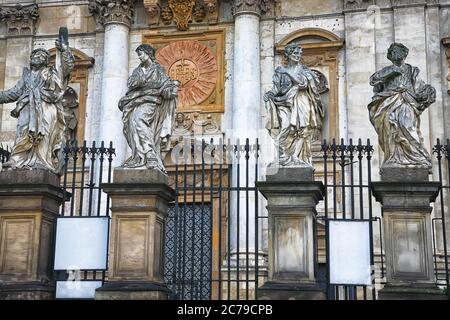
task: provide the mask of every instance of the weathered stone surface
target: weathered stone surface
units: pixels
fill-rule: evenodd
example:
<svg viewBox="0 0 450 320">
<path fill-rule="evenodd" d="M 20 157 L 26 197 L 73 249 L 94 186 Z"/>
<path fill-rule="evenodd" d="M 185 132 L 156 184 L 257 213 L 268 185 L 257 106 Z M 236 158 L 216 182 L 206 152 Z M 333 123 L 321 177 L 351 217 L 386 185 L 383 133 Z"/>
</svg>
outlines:
<svg viewBox="0 0 450 320">
<path fill-rule="evenodd" d="M 0 300 L 50 300 L 54 299 L 55 293 L 55 283 L 44 284 L 40 282 L 19 283 L 15 282 L 8 283 L 0 282 Z"/>
<path fill-rule="evenodd" d="M 380 169 L 381 180 L 385 182 L 412 182 L 429 181 L 429 177 L 430 171 L 428 168 L 419 168 L 397 167 L 393 167 L 385 166 Z"/>
<path fill-rule="evenodd" d="M 436 286 L 418 286 L 414 287 L 408 286 L 390 286 L 386 285 L 384 288 L 379 291 L 378 296 L 378 300 L 446 300 L 448 299 L 444 292 Z"/>
<path fill-rule="evenodd" d="M 108 281 L 96 291 L 96 299 L 100 300 L 107 299 L 167 299 L 167 290 L 164 284 L 163 267 L 164 221 L 167 210 L 167 203 L 174 199 L 174 191 L 167 184 L 167 176 L 158 170 L 147 170 L 125 169 L 120 168 L 114 171 L 114 183 L 103 185 L 104 191 L 110 195 L 112 203 L 111 209 L 112 213 L 111 232 L 109 255 Z"/>
<path fill-rule="evenodd" d="M 314 169 L 311 167 L 306 166 L 304 167 L 288 167 L 290 168 L 275 166 L 269 166 L 267 169 L 266 181 L 275 182 L 289 181 L 290 182 L 296 182 L 313 181 L 313 177 Z"/>
<path fill-rule="evenodd" d="M 52 265 L 54 250 L 53 244 L 55 225 L 60 205 L 63 200 L 63 193 L 59 185 L 59 177 L 46 170 L 18 170 L 0 172 L 0 299 L 53 299 L 55 287 L 52 278 Z"/>
<path fill-rule="evenodd" d="M 57 175 L 47 170 L 41 169 L 30 170 L 22 169 L 16 170 L 6 170 L 0 172 L 0 185 L 15 184 L 49 184 L 53 186 L 60 186 L 60 177 Z"/>
<path fill-rule="evenodd" d="M 113 178 L 114 183 L 128 183 L 132 184 L 153 183 L 163 183 L 168 184 L 168 178 L 167 174 L 165 174 L 158 170 L 138 169 L 133 169 L 115 168 Z"/>
<path fill-rule="evenodd" d="M 167 287 L 158 283 L 148 282 L 140 282 L 126 281 L 122 282 L 118 281 L 108 282 L 100 288 L 96 290 L 96 300 L 167 300 L 168 294 L 170 291 Z"/>
<path fill-rule="evenodd" d="M 269 283 L 260 288 L 257 295 L 262 299 L 323 299 L 324 295 L 317 287 L 315 275 L 315 257 L 314 218 L 316 214 L 316 205 L 323 197 L 325 191 L 322 183 L 312 181 L 312 167 L 283 167 L 281 171 L 266 181 L 257 183 L 258 188 L 267 200 L 267 208 L 269 216 L 269 274 L 268 279 Z M 311 181 L 297 181 L 292 176 L 307 177 Z"/>
<path fill-rule="evenodd" d="M 276 282 L 268 282 L 258 289 L 258 300 L 326 300 L 325 289 L 316 283 L 312 284 L 281 283 Z"/>
<path fill-rule="evenodd" d="M 431 213 L 432 209 L 430 203 L 434 202 L 438 194 L 440 185 L 436 182 L 428 182 L 428 169 L 417 172 L 417 178 L 413 177 L 413 172 L 408 168 L 389 168 L 388 179 L 396 178 L 392 181 L 372 182 L 372 189 L 375 197 L 382 205 L 385 250 L 386 254 L 386 274 L 387 284 L 385 288 L 380 291 L 380 299 L 440 299 L 441 295 L 435 284 L 435 275 L 433 261 Z M 383 172 L 381 177 L 385 178 L 386 172 Z M 404 179 L 400 182 L 402 175 Z"/>
</svg>

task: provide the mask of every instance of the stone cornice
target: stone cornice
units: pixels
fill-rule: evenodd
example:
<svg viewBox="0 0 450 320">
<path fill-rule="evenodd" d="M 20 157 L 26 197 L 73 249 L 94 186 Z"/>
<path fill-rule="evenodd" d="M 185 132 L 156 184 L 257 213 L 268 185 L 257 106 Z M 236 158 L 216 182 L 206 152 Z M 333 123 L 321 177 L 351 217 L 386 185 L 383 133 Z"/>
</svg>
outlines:
<svg viewBox="0 0 450 320">
<path fill-rule="evenodd" d="M 367 11 L 369 9 L 384 11 L 385 10 L 389 10 L 405 8 L 418 7 L 441 7 L 440 0 L 390 0 L 388 4 L 384 3 L 381 7 L 378 0 L 344 0 L 344 13 L 363 12 Z"/>
<path fill-rule="evenodd" d="M 33 35 L 35 28 L 35 24 L 39 16 L 38 8 L 38 4 L 34 4 L 24 5 L 18 4 L 14 6 L 0 6 L 0 20 L 6 22 L 8 36 L 14 36 Z"/>
<path fill-rule="evenodd" d="M 89 11 L 94 17 L 97 23 L 104 26 L 108 24 L 124 24 L 128 26 L 131 26 L 134 13 L 134 0 L 90 0 L 89 5 Z"/>
<path fill-rule="evenodd" d="M 235 17 L 241 14 L 252 14 L 260 16 L 266 14 L 270 9 L 274 1 L 275 0 L 233 0 L 232 7 L 233 16 Z"/>
</svg>

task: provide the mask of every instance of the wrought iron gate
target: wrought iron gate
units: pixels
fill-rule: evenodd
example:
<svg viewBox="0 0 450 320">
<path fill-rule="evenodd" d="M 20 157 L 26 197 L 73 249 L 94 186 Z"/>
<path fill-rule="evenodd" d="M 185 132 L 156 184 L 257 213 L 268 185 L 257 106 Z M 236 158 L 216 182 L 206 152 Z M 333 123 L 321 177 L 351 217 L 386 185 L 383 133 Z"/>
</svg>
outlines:
<svg viewBox="0 0 450 320">
<path fill-rule="evenodd" d="M 257 299 L 257 288 L 267 280 L 267 217 L 262 197 L 254 183 L 260 177 L 258 160 L 260 149 L 258 143 L 250 144 L 248 138 L 244 144 L 223 145 L 222 142 L 180 143 L 184 145 L 175 162 L 166 164 L 171 186 L 175 189 L 176 199 L 169 207 L 166 223 L 165 238 L 165 281 L 172 292 L 170 299 Z M 352 139 L 347 143 L 324 142 L 314 155 L 315 181 L 322 181 L 327 191 L 324 200 L 317 205 L 316 234 L 316 264 L 319 282 L 327 292 L 327 298 L 334 300 L 357 300 L 376 299 L 377 292 L 385 283 L 385 273 L 381 221 L 379 207 L 374 201 L 370 187 L 374 175 L 372 154 L 374 150 L 369 141 L 353 144 Z M 112 144 L 107 148 L 103 143 L 98 147 L 95 143 L 89 147 L 84 143 L 82 147 L 70 146 L 64 149 L 65 168 L 61 179 L 64 190 L 72 194 L 62 206 L 60 215 L 64 217 L 110 216 L 110 199 L 100 188 L 101 182 L 111 182 L 114 151 Z M 372 267 L 372 285 L 367 286 L 343 285 L 330 284 L 329 249 L 329 223 L 336 220 L 343 221 L 370 221 L 370 260 Z M 450 203 L 450 169 L 449 165 L 450 143 L 442 144 L 438 141 L 433 150 L 435 157 L 435 173 L 442 185 L 441 193 L 434 207 L 433 231 L 436 283 L 443 288 L 448 288 L 449 278 L 449 264 L 447 250 L 447 214 Z M 108 277 L 106 270 L 81 270 L 81 281 L 104 280 Z M 56 272 L 57 280 L 65 280 L 71 275 L 66 272 Z"/>
<path fill-rule="evenodd" d="M 165 235 L 165 279 L 172 291 L 171 299 L 255 299 L 257 283 L 262 283 L 266 274 L 260 271 L 260 267 L 265 266 L 264 260 L 265 255 L 259 247 L 260 219 L 267 218 L 259 216 L 260 196 L 254 184 L 258 175 L 258 142 L 251 144 L 247 138 L 246 144 L 224 145 L 222 141 L 198 142 L 181 142 L 177 144 L 182 150 L 174 160 L 172 165 L 166 165 L 177 200 L 170 206 Z"/>
</svg>

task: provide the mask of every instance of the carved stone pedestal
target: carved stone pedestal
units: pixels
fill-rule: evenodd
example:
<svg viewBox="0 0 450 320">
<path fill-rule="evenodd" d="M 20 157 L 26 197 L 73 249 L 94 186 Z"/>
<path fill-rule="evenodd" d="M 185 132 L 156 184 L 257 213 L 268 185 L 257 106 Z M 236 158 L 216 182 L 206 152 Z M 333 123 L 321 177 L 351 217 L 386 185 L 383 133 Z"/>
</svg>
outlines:
<svg viewBox="0 0 450 320">
<path fill-rule="evenodd" d="M 96 290 L 96 299 L 101 300 L 113 299 L 118 300 L 127 300 L 131 299 L 142 300 L 146 299 L 155 300 L 167 299 L 168 289 L 164 284 L 163 273 L 164 220 L 166 215 L 168 202 L 174 201 L 174 191 L 168 185 L 168 176 L 156 170 L 114 169 L 114 183 L 103 185 L 104 191 L 111 196 L 112 206 L 112 223 L 110 239 L 108 281 L 100 288 Z"/>
<path fill-rule="evenodd" d="M 30 300 L 53 299 L 55 292 L 55 284 L 52 280 L 54 249 L 54 234 L 56 219 L 59 214 L 59 208 L 63 200 L 63 191 L 60 187 L 58 176 L 46 170 L 15 170 L 0 172 L 0 300 L 9 299 L 25 299 Z"/>
<path fill-rule="evenodd" d="M 313 177 L 313 169 L 309 167 L 289 167 L 287 168 L 279 168 L 275 174 L 267 176 L 267 181 L 258 183 L 258 187 L 268 202 L 267 206 L 269 217 L 269 274 L 268 281 L 258 291 L 259 299 L 283 300 L 287 299 L 304 300 L 317 300 L 325 299 L 325 294 L 316 281 L 315 258 L 315 239 L 314 234 L 315 226 L 314 217 L 316 213 L 316 205 L 323 197 L 325 191 L 322 182 L 314 182 Z M 273 168 L 269 168 L 268 172 L 273 171 Z"/>
<path fill-rule="evenodd" d="M 386 260 L 387 284 L 379 293 L 379 300 L 391 300 L 446 299 L 445 295 L 435 284 L 433 260 L 431 216 L 432 209 L 430 203 L 435 201 L 439 191 L 439 182 L 428 182 L 428 169 L 406 168 L 382 168 L 381 182 L 372 182 L 372 189 L 375 197 L 382 205 L 385 250 Z"/>
</svg>

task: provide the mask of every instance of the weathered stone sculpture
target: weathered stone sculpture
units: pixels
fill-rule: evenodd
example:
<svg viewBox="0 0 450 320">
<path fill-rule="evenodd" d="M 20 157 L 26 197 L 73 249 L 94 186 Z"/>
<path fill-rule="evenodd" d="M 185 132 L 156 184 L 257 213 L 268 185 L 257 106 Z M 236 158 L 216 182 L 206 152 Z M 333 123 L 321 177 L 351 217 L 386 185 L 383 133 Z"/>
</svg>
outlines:
<svg viewBox="0 0 450 320">
<path fill-rule="evenodd" d="M 124 134 L 132 152 L 131 156 L 124 162 L 123 167 L 128 168 L 139 168 L 158 169 L 163 172 L 165 172 L 160 150 L 161 140 L 167 138 L 171 133 L 172 125 L 172 121 L 176 107 L 179 84 L 179 82 L 171 79 L 166 75 L 165 71 L 155 59 L 155 49 L 146 43 L 138 47 L 136 51 L 141 61 L 140 65 L 134 70 L 128 81 L 128 90 L 126 94 L 119 102 L 119 108 L 123 113 Z"/>
<path fill-rule="evenodd" d="M 288 62 L 286 67 L 280 66 L 276 68 L 273 80 L 274 87 L 264 95 L 268 117 L 266 127 L 274 140 L 280 153 L 279 160 L 279 166 L 311 166 L 312 160 L 311 142 L 315 131 L 322 126 L 322 121 L 324 114 L 323 107 L 318 90 L 319 80 L 316 74 L 310 69 L 300 63 L 302 50 L 297 44 L 289 44 L 285 49 L 285 56 Z"/>
<path fill-rule="evenodd" d="M 8 103 L 17 101 L 17 107 L 11 111 L 11 116 L 18 118 L 16 136 L 10 159 L 3 167 L 13 169 L 19 168 L 32 169 L 47 169 L 55 173 L 60 172 L 62 164 L 60 151 L 66 142 L 66 109 L 63 104 L 63 96 L 66 90 L 69 77 L 74 65 L 74 58 L 68 45 L 67 28 L 60 28 L 60 37 L 56 40 L 57 56 L 55 67 L 48 67 L 50 55 L 47 50 L 39 48 L 32 51 L 31 56 L 30 68 L 24 68 L 22 77 L 14 87 L 8 90 L 0 92 L 0 103 Z"/>
<path fill-rule="evenodd" d="M 382 69 L 371 76 L 370 83 L 374 88 L 375 95 L 368 107 L 370 115 L 370 120 L 376 129 L 379 139 L 379 144 L 384 153 L 384 161 L 382 167 L 412 167 L 431 168 L 431 161 L 430 156 L 423 144 L 423 139 L 420 129 L 420 116 L 423 111 L 435 102 L 436 92 L 432 86 L 424 83 L 418 76 L 419 68 L 404 63 L 409 51 L 402 43 L 393 43 L 388 50 L 387 57 L 393 64 Z"/>
</svg>

